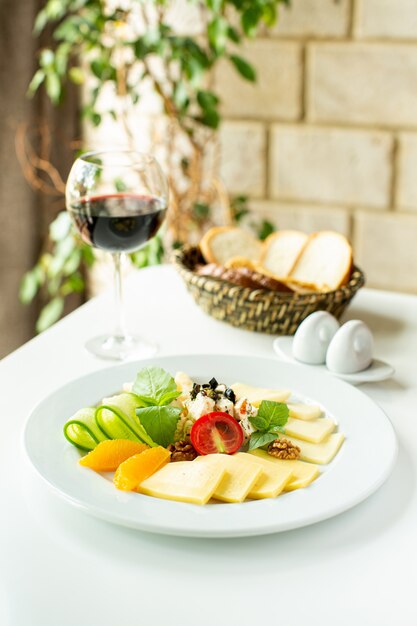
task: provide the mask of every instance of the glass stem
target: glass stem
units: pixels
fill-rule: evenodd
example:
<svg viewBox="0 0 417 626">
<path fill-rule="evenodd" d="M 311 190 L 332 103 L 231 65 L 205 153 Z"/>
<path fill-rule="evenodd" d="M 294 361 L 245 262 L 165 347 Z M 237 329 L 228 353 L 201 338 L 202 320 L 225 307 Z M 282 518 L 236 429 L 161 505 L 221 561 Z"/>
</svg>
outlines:
<svg viewBox="0 0 417 626">
<path fill-rule="evenodd" d="M 114 280 L 115 302 L 116 321 L 116 325 L 114 333 L 117 338 L 122 340 L 126 340 L 127 336 L 125 320 L 125 315 L 123 303 L 122 275 L 121 270 L 122 253 L 113 253 L 114 265 Z"/>
</svg>

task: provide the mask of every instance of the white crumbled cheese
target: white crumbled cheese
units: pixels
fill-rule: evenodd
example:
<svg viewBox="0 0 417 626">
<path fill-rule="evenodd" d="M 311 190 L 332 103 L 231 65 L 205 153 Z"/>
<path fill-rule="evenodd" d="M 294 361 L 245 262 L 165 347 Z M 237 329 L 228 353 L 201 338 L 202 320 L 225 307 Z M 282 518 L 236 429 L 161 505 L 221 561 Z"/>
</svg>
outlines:
<svg viewBox="0 0 417 626">
<path fill-rule="evenodd" d="M 188 400 L 184 402 L 185 405 L 188 411 L 188 416 L 196 420 L 206 414 L 214 411 L 215 401 L 211 398 L 202 394 L 199 392 L 194 400 Z"/>
<path fill-rule="evenodd" d="M 237 401 L 234 407 L 234 417 L 239 421 L 243 431 L 244 431 L 245 439 L 248 440 L 255 429 L 250 422 L 249 418 L 257 415 L 258 409 L 250 404 L 246 398 L 242 398 Z"/>
<path fill-rule="evenodd" d="M 215 410 L 218 411 L 227 413 L 232 416 L 234 416 L 234 404 L 230 400 L 223 396 L 216 401 L 215 406 Z"/>
<path fill-rule="evenodd" d="M 175 381 L 177 388 L 177 390 L 181 392 L 177 399 L 172 402 L 171 405 L 177 408 L 183 408 L 187 400 L 189 400 L 190 393 L 193 388 L 193 382 L 189 375 L 184 372 L 177 372 L 175 375 Z"/>
<path fill-rule="evenodd" d="M 192 391 L 193 387 L 193 382 L 189 375 L 184 372 L 179 371 L 175 375 L 175 381 L 178 390 L 182 392 L 182 394 L 188 394 Z"/>
</svg>

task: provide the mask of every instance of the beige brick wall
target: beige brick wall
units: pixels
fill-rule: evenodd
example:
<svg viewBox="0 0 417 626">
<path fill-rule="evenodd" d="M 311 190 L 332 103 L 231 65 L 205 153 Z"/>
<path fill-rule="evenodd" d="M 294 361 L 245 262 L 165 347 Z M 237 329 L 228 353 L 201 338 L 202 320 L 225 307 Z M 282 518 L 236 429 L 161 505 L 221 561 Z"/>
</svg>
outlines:
<svg viewBox="0 0 417 626">
<path fill-rule="evenodd" d="M 225 67 L 217 74 L 217 84 L 221 95 L 226 122 L 222 131 L 223 159 L 223 176 L 231 191 L 248 193 L 254 211 L 270 219 L 280 228 L 297 228 L 307 232 L 328 228 L 344 233 L 352 240 L 356 259 L 366 272 L 368 285 L 380 288 L 417 292 L 417 0 L 292 0 L 292 9 L 281 8 L 279 25 L 247 47 L 247 56 L 258 66 L 259 82 L 258 87 L 242 84 Z"/>
<path fill-rule="evenodd" d="M 221 174 L 231 194 L 247 194 L 254 211 L 272 220 L 280 228 L 297 228 L 310 232 L 319 229 L 334 229 L 347 235 L 353 243 L 356 260 L 366 272 L 369 286 L 417 292 L 417 0 L 293 0 L 291 9 L 281 7 L 279 23 L 269 32 L 265 31 L 247 46 L 244 54 L 257 66 L 258 82 L 255 86 L 239 79 L 225 63 L 216 72 L 215 80 L 222 102 L 224 121 L 220 135 L 222 154 Z M 149 149 L 146 115 L 159 113 L 151 93 L 133 113 L 133 126 L 138 148 Z M 172 2 L 172 22 L 182 29 L 198 32 L 198 22 L 189 7 L 184 18 L 184 0 Z M 113 123 L 86 135 L 92 145 L 120 144 L 121 132 Z"/>
</svg>

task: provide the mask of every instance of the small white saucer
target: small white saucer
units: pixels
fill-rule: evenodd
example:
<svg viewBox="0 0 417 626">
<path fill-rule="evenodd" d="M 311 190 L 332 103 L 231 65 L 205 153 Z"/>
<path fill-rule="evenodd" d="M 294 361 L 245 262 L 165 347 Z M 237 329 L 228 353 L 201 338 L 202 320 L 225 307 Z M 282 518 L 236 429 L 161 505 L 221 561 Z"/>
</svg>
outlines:
<svg viewBox="0 0 417 626">
<path fill-rule="evenodd" d="M 336 373 L 331 371 L 324 365 L 305 365 L 308 367 L 312 367 L 318 370 L 326 372 L 354 385 L 370 382 L 379 382 L 387 379 L 393 376 L 395 369 L 390 365 L 378 359 L 373 359 L 371 365 L 366 369 L 357 373 L 347 374 Z M 283 336 L 275 339 L 273 343 L 273 348 L 277 355 L 287 362 L 296 363 L 301 363 L 292 356 L 292 350 L 293 336 Z"/>
</svg>

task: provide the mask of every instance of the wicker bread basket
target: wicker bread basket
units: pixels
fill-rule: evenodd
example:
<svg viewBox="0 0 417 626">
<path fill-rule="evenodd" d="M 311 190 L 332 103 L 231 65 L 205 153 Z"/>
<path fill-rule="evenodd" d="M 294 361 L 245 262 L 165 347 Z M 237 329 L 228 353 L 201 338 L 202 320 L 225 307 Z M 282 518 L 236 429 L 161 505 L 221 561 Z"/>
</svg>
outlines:
<svg viewBox="0 0 417 626">
<path fill-rule="evenodd" d="M 354 266 L 348 283 L 334 291 L 323 293 L 312 293 L 306 294 L 278 292 L 266 289 L 252 289 L 235 285 L 222 279 L 199 275 L 194 272 L 197 265 L 205 262 L 198 247 L 185 246 L 174 253 L 174 263 L 197 304 L 207 313 L 217 319 L 243 329 L 265 333 L 290 335 L 294 334 L 301 322 L 310 314 L 319 310 L 325 310 L 339 318 L 360 287 L 364 286 L 365 278 L 363 272 Z"/>
</svg>

